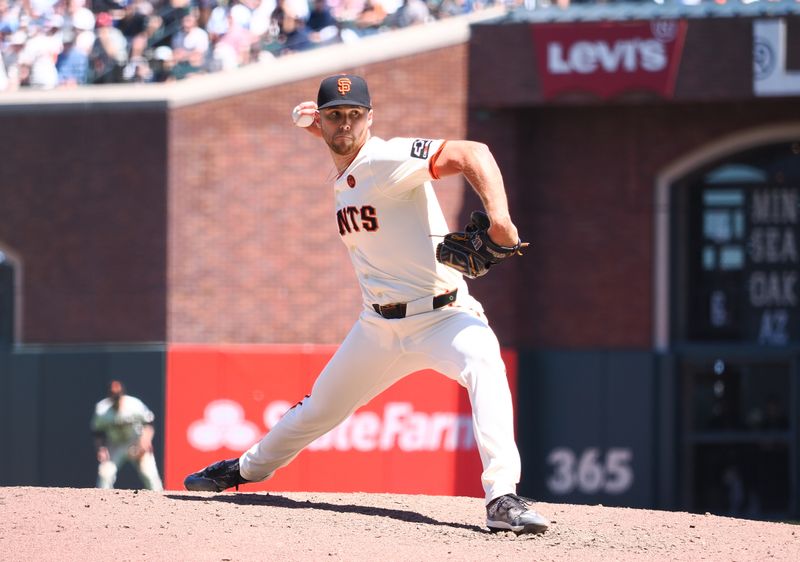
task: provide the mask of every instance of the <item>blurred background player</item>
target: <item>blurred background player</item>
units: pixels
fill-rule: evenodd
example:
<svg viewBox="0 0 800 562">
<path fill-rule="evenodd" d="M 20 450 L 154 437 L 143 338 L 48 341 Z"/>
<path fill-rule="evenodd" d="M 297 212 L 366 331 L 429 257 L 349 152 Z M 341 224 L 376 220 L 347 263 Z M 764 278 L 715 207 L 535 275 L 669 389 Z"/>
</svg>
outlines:
<svg viewBox="0 0 800 562">
<path fill-rule="evenodd" d="M 126 462 L 130 462 L 135 466 L 145 488 L 158 491 L 163 490 L 162 482 L 158 472 L 152 446 L 154 413 L 138 398 L 126 394 L 124 385 L 116 379 L 109 384 L 108 396 L 97 403 L 91 425 L 95 437 L 98 465 L 97 487 L 109 489 L 114 487 L 118 472 Z"/>
</svg>

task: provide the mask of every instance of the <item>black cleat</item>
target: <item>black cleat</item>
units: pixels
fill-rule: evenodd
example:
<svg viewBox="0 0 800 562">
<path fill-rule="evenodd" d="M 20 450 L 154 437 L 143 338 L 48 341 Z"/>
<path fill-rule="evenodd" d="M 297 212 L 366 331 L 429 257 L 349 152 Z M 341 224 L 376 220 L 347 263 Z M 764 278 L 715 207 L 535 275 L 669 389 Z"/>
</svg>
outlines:
<svg viewBox="0 0 800 562">
<path fill-rule="evenodd" d="M 188 475 L 184 481 L 184 485 L 187 490 L 194 491 L 201 491 L 220 492 L 228 488 L 234 487 L 238 490 L 238 485 L 250 482 L 241 477 L 239 469 L 239 459 L 223 460 L 215 463 L 198 472 Z"/>
<path fill-rule="evenodd" d="M 487 506 L 487 525 L 492 532 L 511 531 L 517 534 L 544 532 L 549 527 L 550 522 L 540 514 L 531 508 L 533 501 L 513 494 L 506 494 L 491 501 Z"/>
</svg>

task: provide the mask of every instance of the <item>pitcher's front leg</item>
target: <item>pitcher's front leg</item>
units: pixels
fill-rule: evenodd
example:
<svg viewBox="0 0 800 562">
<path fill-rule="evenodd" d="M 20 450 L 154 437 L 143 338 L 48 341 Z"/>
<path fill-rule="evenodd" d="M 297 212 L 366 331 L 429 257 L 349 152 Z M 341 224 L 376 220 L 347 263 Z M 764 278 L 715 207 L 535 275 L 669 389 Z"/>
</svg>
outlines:
<svg viewBox="0 0 800 562">
<path fill-rule="evenodd" d="M 387 377 L 392 377 L 400 360 L 396 339 L 381 326 L 385 319 L 373 324 L 360 319 L 313 385 L 312 393 L 287 412 L 269 432 L 240 457 L 239 466 L 242 478 L 251 481 L 259 481 L 268 478 L 278 469 L 288 464 L 309 444 L 335 427 L 387 386 Z"/>
</svg>

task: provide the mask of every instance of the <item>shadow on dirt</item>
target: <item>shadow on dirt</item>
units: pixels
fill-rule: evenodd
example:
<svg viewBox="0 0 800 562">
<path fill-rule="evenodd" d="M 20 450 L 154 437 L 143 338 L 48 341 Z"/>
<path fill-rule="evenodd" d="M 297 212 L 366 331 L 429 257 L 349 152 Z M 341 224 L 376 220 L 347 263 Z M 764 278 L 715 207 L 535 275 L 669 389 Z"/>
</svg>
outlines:
<svg viewBox="0 0 800 562">
<path fill-rule="evenodd" d="M 165 494 L 165 497 L 175 500 L 186 501 L 217 501 L 240 505 L 260 505 L 272 507 L 296 509 L 315 509 L 328 511 L 390 518 L 405 522 L 449 527 L 468 530 L 481 533 L 491 533 L 488 529 L 473 525 L 440 521 L 413 511 L 349 504 L 337 504 L 307 500 L 299 501 L 273 494 L 238 493 L 234 494 L 221 494 L 214 496 L 202 496 Z"/>
</svg>

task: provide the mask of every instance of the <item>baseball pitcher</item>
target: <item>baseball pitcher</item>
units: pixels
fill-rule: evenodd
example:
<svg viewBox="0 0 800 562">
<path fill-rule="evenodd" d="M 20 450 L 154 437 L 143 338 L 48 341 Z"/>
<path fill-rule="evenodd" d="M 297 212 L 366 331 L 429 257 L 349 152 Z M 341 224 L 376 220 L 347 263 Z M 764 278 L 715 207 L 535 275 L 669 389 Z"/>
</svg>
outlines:
<svg viewBox="0 0 800 562">
<path fill-rule="evenodd" d="M 550 523 L 532 508 L 532 502 L 515 494 L 520 475 L 520 458 L 515 442 L 512 402 L 499 344 L 479 302 L 471 296 L 463 277 L 481 277 L 492 267 L 519 253 L 523 245 L 509 213 L 502 175 L 488 147 L 472 141 L 417 138 L 381 139 L 371 134 L 374 114 L 366 80 L 358 76 L 343 74 L 323 79 L 315 101 L 302 102 L 293 111 L 294 122 L 325 142 L 337 171 L 332 188 L 334 226 L 348 251 L 361 288 L 363 307 L 355 325 L 315 382 L 310 394 L 294 407 L 269 432 L 238 459 L 222 460 L 185 478 L 187 490 L 218 491 L 249 482 L 262 481 L 293 460 L 301 450 L 400 379 L 418 370 L 433 369 L 460 383 L 469 394 L 474 430 L 483 467 L 482 478 L 489 529 L 527 533 L 544 531 Z M 454 174 L 462 174 L 482 200 L 484 210 L 474 212 L 465 230 L 450 233 L 431 182 Z"/>
</svg>

